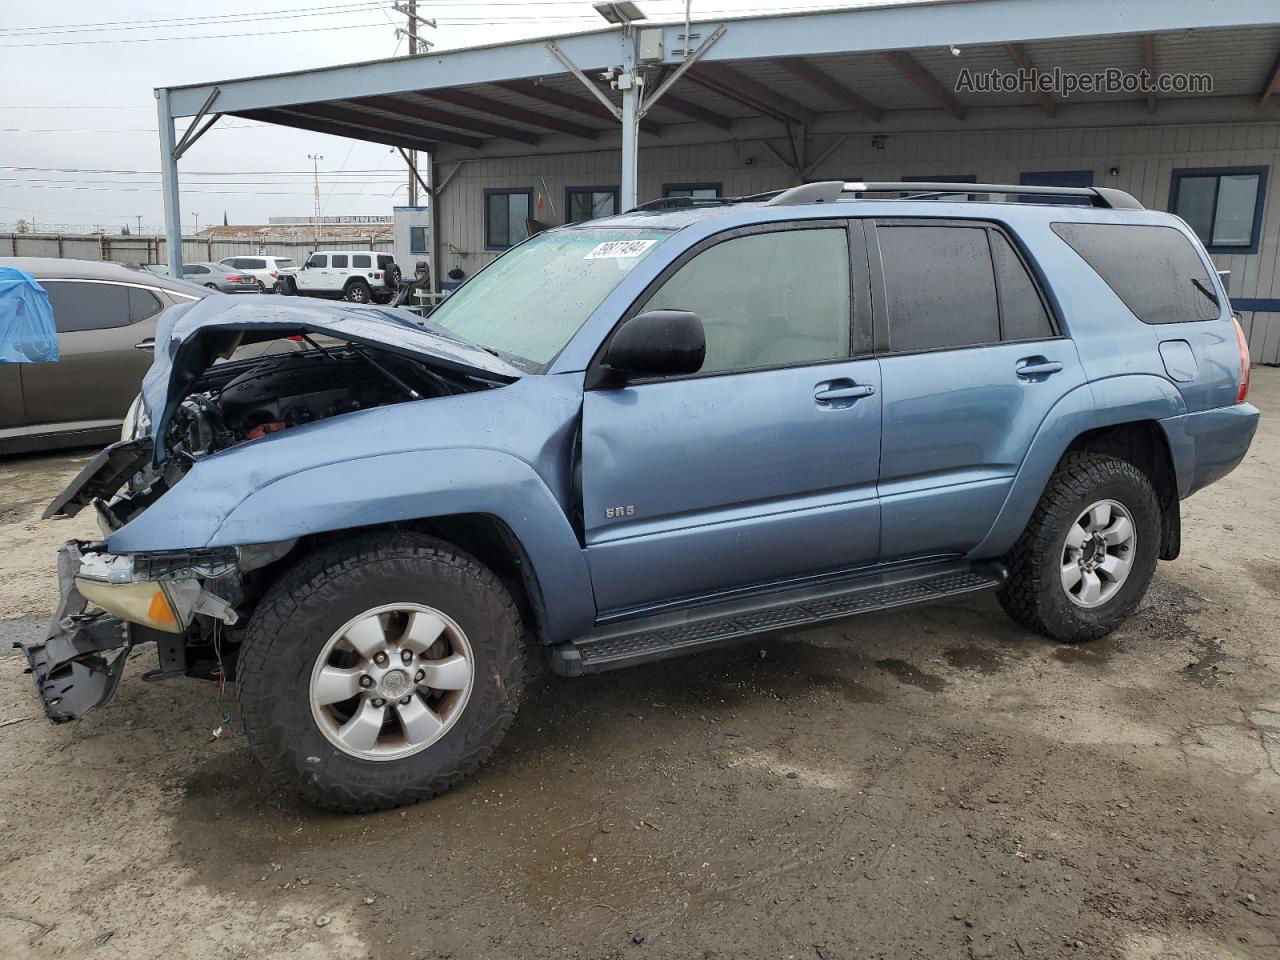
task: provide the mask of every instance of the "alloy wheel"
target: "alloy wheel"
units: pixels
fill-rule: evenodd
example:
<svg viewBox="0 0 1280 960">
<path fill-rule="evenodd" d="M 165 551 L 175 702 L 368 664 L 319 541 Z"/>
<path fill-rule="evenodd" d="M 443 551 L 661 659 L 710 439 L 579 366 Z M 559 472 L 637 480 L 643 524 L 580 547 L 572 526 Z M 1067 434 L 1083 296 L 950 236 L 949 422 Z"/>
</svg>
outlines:
<svg viewBox="0 0 1280 960">
<path fill-rule="evenodd" d="M 1061 560 L 1061 583 L 1069 599 L 1078 606 L 1092 608 L 1105 604 L 1117 593 L 1129 575 L 1136 546 L 1136 528 L 1129 510 L 1116 500 L 1097 501 L 1083 511 L 1068 530 Z"/>
<path fill-rule="evenodd" d="M 330 637 L 315 660 L 309 687 L 312 714 L 323 735 L 336 748 L 353 757 L 373 761 L 397 760 L 415 754 L 440 740 L 456 722 L 465 708 L 475 681 L 474 657 L 469 641 L 459 625 L 440 610 L 418 604 L 400 603 L 372 608 L 349 621 Z"/>
</svg>

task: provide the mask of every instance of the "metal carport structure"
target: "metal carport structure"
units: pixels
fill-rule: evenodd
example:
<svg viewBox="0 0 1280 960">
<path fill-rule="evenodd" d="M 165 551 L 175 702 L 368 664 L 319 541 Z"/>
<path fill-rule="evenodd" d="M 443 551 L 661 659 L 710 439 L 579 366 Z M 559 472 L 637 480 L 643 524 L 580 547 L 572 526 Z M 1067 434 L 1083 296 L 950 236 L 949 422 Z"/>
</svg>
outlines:
<svg viewBox="0 0 1280 960">
<path fill-rule="evenodd" d="M 761 140 L 800 183 L 849 135 L 926 128 L 948 130 L 1016 115 L 1021 126 L 1048 128 L 1106 114 L 1120 118 L 1156 112 L 1184 122 L 1246 121 L 1276 114 L 1280 99 L 1280 5 L 1273 0 L 1171 0 L 1127 6 L 1112 0 L 928 0 L 895 5 L 671 23 L 642 21 L 609 29 L 295 72 L 156 90 L 170 269 L 180 270 L 179 158 L 219 117 L 228 115 L 430 153 L 433 204 L 461 164 L 476 158 L 546 156 L 620 148 L 620 207 L 635 206 L 640 139 L 665 145 L 707 142 L 708 138 Z M 1155 75 L 1212 71 L 1213 94 L 1078 93 L 1067 102 L 1049 91 L 956 92 L 960 69 L 1088 73 L 1110 67 Z M 182 136 L 176 134 L 175 119 L 193 118 Z"/>
</svg>

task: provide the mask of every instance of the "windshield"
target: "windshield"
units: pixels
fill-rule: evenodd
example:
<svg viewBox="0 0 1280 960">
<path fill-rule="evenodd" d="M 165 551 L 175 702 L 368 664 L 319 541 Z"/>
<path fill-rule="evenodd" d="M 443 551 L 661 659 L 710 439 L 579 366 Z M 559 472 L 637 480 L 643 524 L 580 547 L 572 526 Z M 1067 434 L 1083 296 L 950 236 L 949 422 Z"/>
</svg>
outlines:
<svg viewBox="0 0 1280 960">
<path fill-rule="evenodd" d="M 589 228 L 542 233 L 501 256 L 445 300 L 430 316 L 430 320 L 471 343 L 543 365 L 551 361 L 611 291 L 670 234 L 666 231 Z"/>
</svg>

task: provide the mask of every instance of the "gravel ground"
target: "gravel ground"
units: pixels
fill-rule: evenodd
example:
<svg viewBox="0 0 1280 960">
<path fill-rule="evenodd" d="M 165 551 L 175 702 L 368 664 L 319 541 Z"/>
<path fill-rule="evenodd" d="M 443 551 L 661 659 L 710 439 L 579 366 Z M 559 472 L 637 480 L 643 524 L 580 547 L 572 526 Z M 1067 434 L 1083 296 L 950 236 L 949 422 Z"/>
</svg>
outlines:
<svg viewBox="0 0 1280 960">
<path fill-rule="evenodd" d="M 42 523 L 37 514 L 88 457 L 84 452 L 0 462 L 0 955 L 5 957 L 182 958 L 868 958 L 1247 958 L 1280 956 L 1280 510 L 1275 495 L 1280 426 L 1265 418 L 1248 460 L 1227 479 L 1186 503 L 1183 558 L 1162 565 L 1143 610 L 1112 638 L 1084 647 L 1055 646 L 1012 625 L 991 597 L 854 619 L 817 631 L 590 679 L 539 678 L 505 744 L 485 769 L 454 793 L 411 809 L 345 819 L 306 809 L 262 779 L 236 729 L 232 692 L 194 681 L 141 682 L 155 654 L 137 652 L 115 702 L 78 723 L 55 728 L 42 720 L 21 660 L 7 654 L 8 641 L 36 635 L 54 602 L 53 551 L 64 538 L 92 533 L 89 519 Z M 1265 412 L 1280 409 L 1280 369 L 1255 370 L 1253 399 Z"/>
</svg>

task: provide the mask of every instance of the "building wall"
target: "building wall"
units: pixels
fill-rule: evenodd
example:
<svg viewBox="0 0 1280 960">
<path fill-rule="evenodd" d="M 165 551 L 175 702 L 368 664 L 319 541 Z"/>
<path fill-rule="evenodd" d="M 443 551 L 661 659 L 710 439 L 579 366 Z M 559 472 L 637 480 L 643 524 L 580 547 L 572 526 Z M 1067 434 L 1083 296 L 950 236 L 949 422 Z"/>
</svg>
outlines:
<svg viewBox="0 0 1280 960">
<path fill-rule="evenodd" d="M 1239 305 L 1259 308 L 1241 311 L 1255 362 L 1280 363 L 1280 200 L 1280 122 L 1249 123 L 912 133 L 891 133 L 884 138 L 883 149 L 874 148 L 870 134 L 852 134 L 808 179 L 898 180 L 906 177 L 975 175 L 979 182 L 1018 183 L 1022 173 L 1037 171 L 1092 170 L 1096 186 L 1113 186 L 1131 193 L 1150 209 L 1167 210 L 1173 169 L 1262 165 L 1269 168 L 1261 238 L 1257 254 L 1214 255 L 1218 268 L 1233 271 L 1229 290 Z M 437 200 L 441 279 L 455 266 L 470 275 L 498 254 L 484 250 L 484 189 L 489 188 L 530 188 L 544 197 L 544 206 L 533 215 L 551 225 L 563 224 L 566 187 L 616 187 L 620 160 L 616 150 L 590 153 L 467 161 L 458 170 Z M 666 183 L 719 182 L 724 195 L 752 194 L 795 184 L 795 176 L 760 140 L 666 147 L 641 135 L 639 194 L 641 202 L 661 196 Z M 809 144 L 809 156 L 816 159 L 831 143 L 831 138 L 816 139 Z M 449 172 L 453 164 L 441 163 L 437 171 Z M 781 137 L 773 145 L 784 150 Z"/>
</svg>

